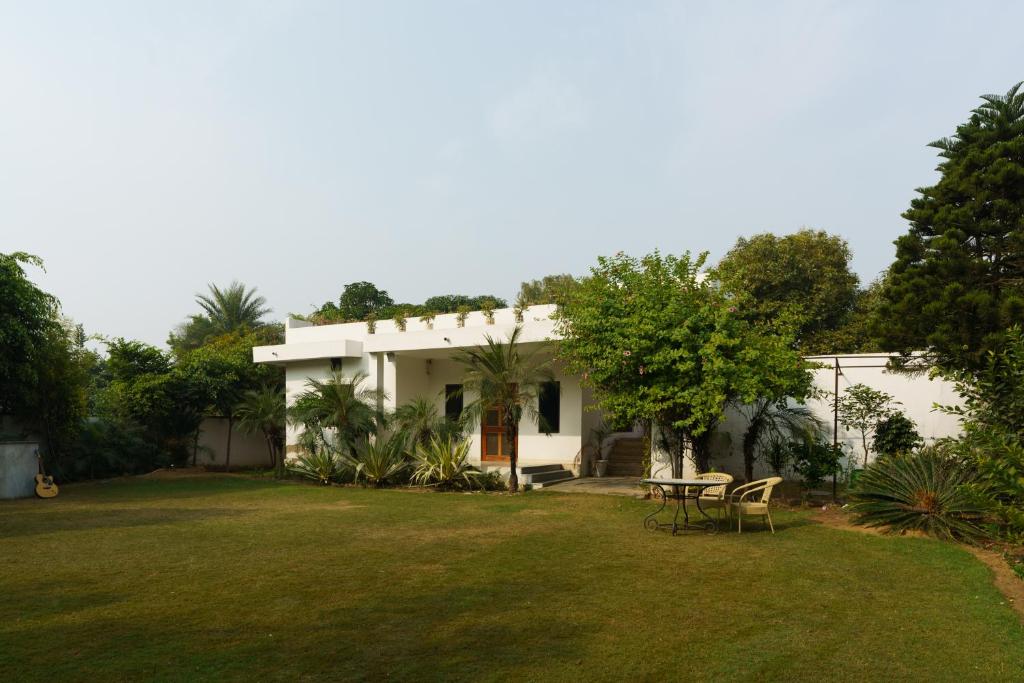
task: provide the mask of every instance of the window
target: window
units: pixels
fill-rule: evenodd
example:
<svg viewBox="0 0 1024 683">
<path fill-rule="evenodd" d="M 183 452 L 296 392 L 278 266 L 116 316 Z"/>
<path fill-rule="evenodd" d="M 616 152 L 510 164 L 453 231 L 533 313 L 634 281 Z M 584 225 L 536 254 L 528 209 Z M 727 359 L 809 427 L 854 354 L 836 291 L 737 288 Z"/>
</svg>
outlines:
<svg viewBox="0 0 1024 683">
<path fill-rule="evenodd" d="M 540 416 L 539 423 L 540 430 L 545 433 L 558 433 L 560 428 L 560 382 L 555 381 L 541 383 L 538 399 L 538 408 Z"/>
<path fill-rule="evenodd" d="M 457 421 L 461 418 L 464 406 L 462 388 L 462 384 L 445 384 L 445 417 L 450 420 Z"/>
<path fill-rule="evenodd" d="M 342 370 L 342 364 L 343 362 L 341 357 L 332 357 L 330 360 L 331 370 L 335 372 Z"/>
</svg>

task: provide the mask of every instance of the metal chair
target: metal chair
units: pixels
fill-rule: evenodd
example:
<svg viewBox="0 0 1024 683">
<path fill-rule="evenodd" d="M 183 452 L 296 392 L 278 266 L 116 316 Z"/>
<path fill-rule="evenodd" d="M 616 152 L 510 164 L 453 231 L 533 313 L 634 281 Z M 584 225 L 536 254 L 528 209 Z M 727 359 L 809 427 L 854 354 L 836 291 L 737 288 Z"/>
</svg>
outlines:
<svg viewBox="0 0 1024 683">
<path fill-rule="evenodd" d="M 727 512 L 731 518 L 734 511 L 736 515 L 738 533 L 742 533 L 742 515 L 756 515 L 767 521 L 772 534 L 775 534 L 769 510 L 769 501 L 773 488 L 784 480 L 780 477 L 772 477 L 770 478 L 756 481 L 737 487 L 729 494 L 727 504 Z"/>
</svg>

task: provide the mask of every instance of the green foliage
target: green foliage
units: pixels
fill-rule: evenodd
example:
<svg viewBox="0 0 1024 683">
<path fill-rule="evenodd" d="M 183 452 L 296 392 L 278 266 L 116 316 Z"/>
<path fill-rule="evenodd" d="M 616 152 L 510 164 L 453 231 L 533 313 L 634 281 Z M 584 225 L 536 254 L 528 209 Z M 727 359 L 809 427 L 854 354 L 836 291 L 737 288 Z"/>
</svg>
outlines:
<svg viewBox="0 0 1024 683">
<path fill-rule="evenodd" d="M 851 501 L 850 508 L 857 516 L 856 523 L 872 527 L 885 527 L 891 532 L 920 531 L 940 538 L 970 541 L 986 535 L 982 525 L 990 507 L 984 496 L 978 494 L 974 474 L 939 449 L 931 447 L 897 458 L 880 458 L 865 470 L 850 493 Z"/>
<path fill-rule="evenodd" d="M 178 356 L 185 352 L 197 349 L 216 337 L 236 333 L 244 334 L 249 331 L 257 329 L 265 325 L 262 319 L 270 310 L 266 305 L 265 298 L 257 294 L 256 288 L 250 288 L 237 281 L 233 281 L 229 286 L 223 289 L 212 283 L 208 285 L 209 294 L 196 294 L 196 301 L 203 313 L 190 315 L 187 321 L 176 328 L 171 334 L 168 340 L 168 344 Z"/>
<path fill-rule="evenodd" d="M 487 410 L 499 407 L 502 418 L 506 443 L 512 444 L 509 455 L 510 474 L 509 489 L 515 494 L 518 490 L 516 440 L 521 419 L 526 416 L 536 420 L 539 416 L 537 404 L 540 385 L 553 379 L 551 348 L 542 343 L 529 350 L 518 343 L 523 329 L 517 325 L 510 334 L 506 344 L 485 334 L 485 344 L 457 352 L 452 358 L 464 367 L 463 390 L 478 397 L 464 407 L 464 414 L 471 419 L 480 419 Z"/>
<path fill-rule="evenodd" d="M 239 429 L 245 433 L 261 433 L 267 445 L 270 464 L 280 477 L 284 466 L 283 455 L 285 444 L 286 408 L 283 388 L 275 385 L 270 385 L 247 391 L 234 410 Z"/>
<path fill-rule="evenodd" d="M 158 444 L 149 437 L 145 428 L 135 422 L 96 418 L 84 422 L 71 449 L 70 456 L 61 462 L 62 477 L 66 480 L 92 479 L 144 473 L 174 464 L 166 452 L 159 449 Z"/>
<path fill-rule="evenodd" d="M 893 412 L 893 405 L 899 404 L 890 394 L 873 389 L 863 384 L 858 383 L 842 391 L 841 395 L 832 399 L 838 402 L 838 418 L 844 429 L 855 430 L 860 434 L 864 456 L 864 466 L 867 465 L 869 453 L 867 438 L 869 434 L 873 432 L 877 424 Z"/>
<path fill-rule="evenodd" d="M 58 304 L 55 298 L 36 287 L 28 278 L 22 266 L 26 264 L 41 267 L 43 263 L 39 258 L 23 252 L 0 254 L 0 340 L 3 350 L 0 354 L 0 413 L 18 414 L 22 412 L 21 407 L 37 381 L 38 364 L 36 358 L 39 349 L 45 345 L 48 334 L 58 316 Z"/>
<path fill-rule="evenodd" d="M 419 485 L 432 486 L 450 490 L 470 489 L 480 485 L 480 472 L 470 465 L 469 458 L 471 443 L 468 439 L 454 439 L 450 437 L 442 437 L 434 435 L 427 443 L 418 442 L 415 447 L 412 480 Z"/>
<path fill-rule="evenodd" d="M 1020 83 L 1004 95 L 985 95 L 967 122 L 958 126 L 954 136 L 932 143 L 943 159 L 938 168 L 942 176 L 936 185 L 922 189 L 903 215 L 910 223 L 910 230 L 896 241 L 896 260 L 890 268 L 879 313 L 877 332 L 888 348 L 905 351 L 928 350 L 933 362 L 949 369 L 975 369 L 983 366 L 987 352 L 998 349 L 1005 342 L 1005 330 L 1022 319 L 1024 308 L 1024 100 Z"/>
<path fill-rule="evenodd" d="M 818 439 L 806 439 L 797 441 L 790 441 L 787 445 L 789 460 L 794 471 L 800 475 L 806 488 L 811 489 L 821 486 L 825 479 L 840 472 L 842 459 L 846 456 L 841 447 Z"/>
<path fill-rule="evenodd" d="M 321 443 L 331 443 L 324 431 L 329 429 L 342 452 L 354 453 L 357 442 L 376 433 L 384 418 L 377 409 L 377 401 L 382 393 L 364 386 L 367 376 L 362 373 L 347 378 L 338 371 L 326 380 L 307 379 L 306 390 L 298 396 L 289 410 L 289 418 L 293 423 L 302 425 L 306 432 L 320 439 Z"/>
<path fill-rule="evenodd" d="M 418 396 L 398 407 L 394 416 L 395 425 L 407 438 L 411 444 L 426 444 L 436 435 L 440 433 L 446 433 L 451 430 L 450 421 L 439 414 L 436 402 L 426 397 Z"/>
<path fill-rule="evenodd" d="M 963 399 L 962 405 L 944 406 L 943 410 L 960 418 L 964 435 L 951 445 L 962 459 L 966 467 L 976 471 L 992 497 L 1008 532 L 1017 539 L 1024 539 L 1024 331 L 1016 326 L 1007 331 L 1001 350 L 987 352 L 978 371 L 950 370 L 941 373 L 946 379 L 955 383 L 956 389 Z"/>
<path fill-rule="evenodd" d="M 297 458 L 289 461 L 288 470 L 301 477 L 315 481 L 322 485 L 327 485 L 340 479 L 343 473 L 343 467 L 337 454 L 327 449 L 319 449 L 305 452 Z"/>
<path fill-rule="evenodd" d="M 399 317 L 406 319 L 413 316 L 421 316 L 432 319 L 436 314 L 456 312 L 461 306 L 467 310 L 478 310 L 489 306 L 493 309 L 506 307 L 507 303 L 504 299 L 489 295 L 470 296 L 464 295 L 443 295 L 430 297 L 422 304 L 395 302 L 386 291 L 378 289 L 374 284 L 367 282 L 357 282 L 346 285 L 337 304 L 329 301 L 323 305 L 308 318 L 317 323 L 333 323 L 359 321 L 364 321 L 392 318 L 398 323 Z"/>
<path fill-rule="evenodd" d="M 357 450 L 355 473 L 355 478 L 357 482 L 361 479 L 376 487 L 381 487 L 387 484 L 397 483 L 407 476 L 410 464 L 405 456 L 406 440 L 403 434 L 396 434 L 387 439 L 381 438 L 361 442 Z"/>
<path fill-rule="evenodd" d="M 443 295 L 430 297 L 421 305 L 424 309 L 437 313 L 455 313 L 463 306 L 468 310 L 482 310 L 486 301 L 494 308 L 504 308 L 508 305 L 505 299 L 491 295 L 483 295 L 471 296 L 454 294 L 456 295 Z"/>
<path fill-rule="evenodd" d="M 742 313 L 752 321 L 766 323 L 786 316 L 796 320 L 795 336 L 803 352 L 809 354 L 845 351 L 825 342 L 826 337 L 848 320 L 855 308 L 858 296 L 858 278 L 850 268 L 851 252 L 845 240 L 822 231 L 805 229 L 781 237 L 764 232 L 749 238 L 740 238 L 714 270 L 714 277 L 720 281 L 724 289 L 743 303 Z"/>
<path fill-rule="evenodd" d="M 890 456 L 909 453 L 923 445 L 923 440 L 917 431 L 915 423 L 900 412 L 894 412 L 879 421 L 875 426 L 872 447 L 877 454 Z"/>
<path fill-rule="evenodd" d="M 584 384 L 593 389 L 596 403 L 610 421 L 632 424 L 652 421 L 663 431 L 673 431 L 673 463 L 678 472 L 686 445 L 693 445 L 699 470 L 708 469 L 708 437 L 723 416 L 727 403 L 750 403 L 760 398 L 776 400 L 789 395 L 800 401 L 810 393 L 811 376 L 786 329 L 753 324 L 737 308 L 733 300 L 699 275 L 707 257 L 665 256 L 657 252 L 638 259 L 621 254 L 602 258 L 561 306 L 558 315 L 562 336 L 559 354 L 570 372 L 581 374 Z"/>
<path fill-rule="evenodd" d="M 522 281 L 516 304 L 524 308 L 531 305 L 550 304 L 559 304 L 567 298 L 572 290 L 577 286 L 578 282 L 576 278 L 569 274 L 556 274 L 544 276 L 541 280 Z"/>
<path fill-rule="evenodd" d="M 747 419 L 747 424 L 742 441 L 746 481 L 753 481 L 753 467 L 757 457 L 766 451 L 773 450 L 776 443 L 787 439 L 813 443 L 817 441 L 824 426 L 806 406 L 790 404 L 787 398 L 773 399 L 760 398 L 748 405 L 738 407 Z"/>
<path fill-rule="evenodd" d="M 397 329 L 402 332 L 406 331 L 407 325 L 407 314 L 408 312 L 404 310 L 400 310 L 393 315 L 393 320 Z"/>
<path fill-rule="evenodd" d="M 394 301 L 386 291 L 378 289 L 372 282 L 360 281 L 345 285 L 337 304 L 330 302 L 325 303 L 316 313 L 328 319 L 341 322 L 346 321 L 357 321 L 364 320 L 369 314 L 373 313 L 383 318 L 381 311 L 393 305 Z"/>
</svg>

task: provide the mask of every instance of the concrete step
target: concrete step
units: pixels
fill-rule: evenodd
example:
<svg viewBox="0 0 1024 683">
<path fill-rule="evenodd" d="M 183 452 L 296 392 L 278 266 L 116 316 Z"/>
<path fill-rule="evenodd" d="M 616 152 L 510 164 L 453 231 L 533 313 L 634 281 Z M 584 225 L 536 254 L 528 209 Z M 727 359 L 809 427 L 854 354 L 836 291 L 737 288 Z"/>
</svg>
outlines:
<svg viewBox="0 0 1024 683">
<path fill-rule="evenodd" d="M 563 465 L 559 464 L 547 464 L 545 465 L 538 465 L 524 466 L 520 467 L 520 472 L 523 476 L 564 470 Z"/>
<path fill-rule="evenodd" d="M 551 486 L 562 482 L 574 479 L 573 472 L 564 469 L 557 472 L 547 472 L 531 476 L 530 487 L 536 489 Z"/>
<path fill-rule="evenodd" d="M 641 463 L 618 463 L 613 460 L 609 462 L 606 471 L 606 476 L 630 476 L 641 477 L 643 473 L 643 467 Z"/>
</svg>

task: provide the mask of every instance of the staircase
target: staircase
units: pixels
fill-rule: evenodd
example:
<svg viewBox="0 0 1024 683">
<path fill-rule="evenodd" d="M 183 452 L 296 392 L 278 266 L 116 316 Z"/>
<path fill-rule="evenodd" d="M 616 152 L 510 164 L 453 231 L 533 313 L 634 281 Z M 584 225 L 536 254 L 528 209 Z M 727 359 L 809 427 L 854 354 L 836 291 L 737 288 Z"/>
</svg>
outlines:
<svg viewBox="0 0 1024 683">
<path fill-rule="evenodd" d="M 557 464 L 550 464 L 548 465 L 542 465 L 524 466 L 520 468 L 520 484 L 535 489 L 541 488 L 565 481 L 575 478 L 570 470 L 565 469 L 563 465 Z"/>
<path fill-rule="evenodd" d="M 606 471 L 606 476 L 623 477 L 643 477 L 644 442 L 642 438 L 617 438 L 608 456 L 609 461 Z"/>
</svg>

